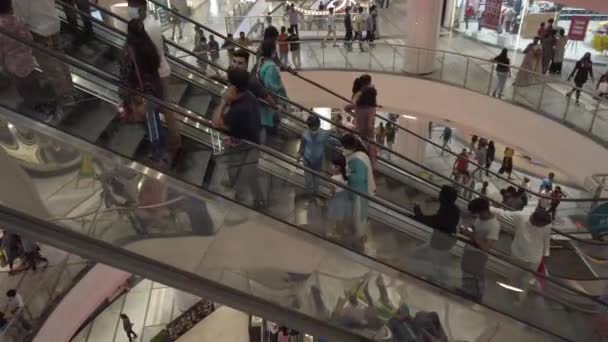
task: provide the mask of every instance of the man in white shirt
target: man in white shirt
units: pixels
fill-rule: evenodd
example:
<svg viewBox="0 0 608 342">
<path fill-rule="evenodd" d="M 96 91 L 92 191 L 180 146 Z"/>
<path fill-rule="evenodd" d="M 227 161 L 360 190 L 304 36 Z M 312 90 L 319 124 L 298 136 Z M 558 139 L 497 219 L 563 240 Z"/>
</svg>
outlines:
<svg viewBox="0 0 608 342">
<path fill-rule="evenodd" d="M 171 68 L 165 56 L 165 44 L 160 23 L 152 15 L 148 15 L 146 7 L 141 7 L 139 13 L 139 19 L 143 21 L 145 30 L 155 46 L 160 59 L 160 65 L 158 70 L 163 88 L 164 101 L 169 99 L 170 89 Z M 168 142 L 170 150 L 176 150 L 181 145 L 180 136 L 178 132 L 176 119 L 175 118 L 176 114 L 168 110 L 163 111 L 168 130 Z"/>
<path fill-rule="evenodd" d="M 461 262 L 462 276 L 462 289 L 468 297 L 477 302 L 482 300 L 485 287 L 485 268 L 488 258 L 487 252 L 491 250 L 499 239 L 500 231 L 500 224 L 496 217 L 490 210 L 490 204 L 488 199 L 484 198 L 476 198 L 469 203 L 468 208 L 469 212 L 476 217 L 471 231 L 464 231 L 463 233 L 471 238 L 472 245 L 465 245 L 464 252 Z"/>
<path fill-rule="evenodd" d="M 538 206 L 532 214 L 519 211 L 517 212 L 503 210 L 495 208 L 491 210 L 496 217 L 513 225 L 514 229 L 514 238 L 511 245 L 511 258 L 523 268 L 515 267 L 510 278 L 510 285 L 514 286 L 521 290 L 519 298 L 519 302 L 523 302 L 536 272 L 544 257 L 549 256 L 550 252 L 551 226 L 552 218 L 547 208 Z"/>
<path fill-rule="evenodd" d="M 327 17 L 327 34 L 325 38 L 323 39 L 322 43 L 322 47 L 326 46 L 325 45 L 325 41 L 332 36 L 333 36 L 333 46 L 337 48 L 337 44 L 336 39 L 337 41 L 336 32 L 336 23 L 335 18 L 334 9 L 333 7 L 328 9 L 329 13 Z"/>
<path fill-rule="evenodd" d="M 24 20 L 30 27 L 34 40 L 39 43 L 53 50 L 60 52 L 62 51 L 62 46 L 60 38 L 60 20 L 57 14 L 55 6 L 55 0 L 18 0 L 13 3 L 13 7 L 14 15 Z M 57 98 L 58 104 L 62 107 L 76 105 L 75 93 L 72 82 L 71 73 L 67 65 L 55 58 L 34 49 L 34 54 L 39 65 L 43 72 L 47 82 L 51 84 Z M 58 110 L 56 119 L 61 119 L 61 111 Z"/>
<path fill-rule="evenodd" d="M 14 289 L 10 289 L 6 292 L 7 300 L 7 311 L 12 315 L 18 319 L 18 323 L 23 330 L 28 331 L 32 329 L 30 323 L 24 318 L 25 310 L 25 304 L 21 295 Z"/>
</svg>

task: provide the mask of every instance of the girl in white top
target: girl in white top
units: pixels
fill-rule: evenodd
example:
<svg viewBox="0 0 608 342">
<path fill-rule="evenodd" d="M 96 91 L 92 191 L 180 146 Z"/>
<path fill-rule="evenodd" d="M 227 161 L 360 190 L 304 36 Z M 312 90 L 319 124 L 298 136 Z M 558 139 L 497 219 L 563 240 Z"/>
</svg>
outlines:
<svg viewBox="0 0 608 342">
<path fill-rule="evenodd" d="M 327 17 L 327 34 L 325 38 L 323 40 L 322 45 L 324 48 L 325 44 L 325 41 L 332 36 L 333 36 L 333 47 L 337 47 L 336 26 L 334 10 L 333 6 L 332 8 L 329 8 L 329 13 Z"/>
</svg>

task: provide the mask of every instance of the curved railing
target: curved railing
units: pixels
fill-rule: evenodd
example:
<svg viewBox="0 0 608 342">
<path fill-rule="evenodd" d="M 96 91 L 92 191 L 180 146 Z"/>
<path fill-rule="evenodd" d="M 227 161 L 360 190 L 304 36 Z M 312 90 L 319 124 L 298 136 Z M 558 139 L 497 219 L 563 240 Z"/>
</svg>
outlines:
<svg viewBox="0 0 608 342">
<path fill-rule="evenodd" d="M 398 61 L 396 56 L 403 56 L 407 53 L 417 56 L 424 52 L 426 56 L 430 52 L 440 52 L 450 56 L 439 60 L 443 61 L 435 73 L 424 76 L 433 79 L 433 75 L 438 74 L 443 81 L 453 84 L 462 84 L 465 88 L 487 93 L 491 86 L 494 63 L 482 59 L 439 50 L 418 49 L 401 45 L 376 44 L 375 48 L 362 53 L 355 58 L 359 51 L 347 52 L 341 49 L 331 47 L 321 48 L 321 42 L 314 43 L 301 41 L 301 49 L 308 47 L 307 51 L 318 58 L 309 58 L 306 65 L 304 60 L 301 69 L 325 69 L 394 72 L 402 74 Z M 195 28 L 199 28 L 210 34 L 226 39 L 223 35 L 212 29 L 187 17 L 171 11 L 170 9 L 154 0 L 149 0 L 159 8 L 181 18 L 186 25 L 186 30 L 194 34 Z M 539 103 L 533 100 L 525 100 L 533 95 L 531 89 L 536 89 L 545 94 L 545 101 L 551 93 L 545 83 L 540 83 L 529 87 L 525 94 L 515 91 L 514 99 L 523 103 Z M 475 63 L 471 63 L 471 59 L 482 62 L 490 68 L 487 74 L 487 83 L 484 87 L 474 86 L 471 80 L 477 78 L 472 76 L 477 69 Z M 286 68 L 285 71 L 289 72 L 300 79 L 346 102 L 350 102 L 349 98 L 299 74 L 294 69 Z M 189 46 L 182 42 L 179 47 L 167 40 L 168 44 L 181 52 L 176 56 L 193 64 L 197 64 L 198 58 L 191 55 L 184 55 L 185 46 Z M 425 137 L 394 123 L 399 130 L 415 136 L 434 148 L 441 150 L 442 146 Z M 460 57 L 464 62 L 466 72 L 460 78 L 458 73 L 449 73 L 451 61 L 456 61 Z M 205 60 L 206 64 L 223 70 L 230 64 L 222 52 L 218 60 Z M 502 185 L 519 187 L 520 185 L 494 172 L 489 171 L 493 178 L 499 180 Z M 382 47 L 394 54 L 394 58 L 386 58 L 380 64 L 375 57 Z M 574 198 L 570 196 L 561 202 L 583 202 L 596 201 L 599 199 L 585 198 Z M 339 52 L 340 56 L 334 60 L 324 58 L 329 51 Z M 242 48 L 255 55 L 257 53 L 249 46 L 242 46 L 233 41 L 234 46 Z M 526 190 L 536 198 L 545 197 L 535 191 Z M 599 105 L 601 99 L 593 98 L 598 101 L 598 115 L 602 113 L 603 107 Z M 570 115 L 569 118 L 576 122 L 581 115 Z M 455 158 L 456 154 L 447 149 L 445 153 Z M 571 112 L 574 106 L 568 101 L 568 107 Z M 378 115 L 378 120 L 387 121 L 386 119 Z M 357 51 L 357 44 L 353 43 L 353 49 Z M 573 123 L 568 126 L 578 128 Z M 476 168 L 481 166 L 471 162 Z M 608 121 L 608 108 L 605 115 Z M 564 95 L 558 98 L 564 101 Z M 608 140 L 608 128 L 606 134 Z M 561 81 L 556 82 L 563 85 Z M 416 58 L 418 62 L 421 58 Z M 416 65 L 417 70 L 420 65 Z M 332 125 L 336 126 L 335 121 Z M 536 75 L 540 79 L 540 75 Z"/>
<path fill-rule="evenodd" d="M 376 146 L 381 150 L 396 156 L 393 160 L 389 159 L 384 161 L 390 165 L 398 167 L 409 166 L 405 168 L 410 170 L 414 167 L 414 170 L 428 172 L 435 175 L 441 180 L 449 183 L 454 181 L 449 178 L 449 170 L 442 170 L 438 173 L 423 162 L 422 164 L 417 163 L 412 161 L 406 157 L 372 141 L 368 142 Z M 179 63 L 188 66 L 197 76 L 206 77 L 205 75 L 196 71 L 196 67 L 186 62 L 193 58 L 196 62 L 196 57 L 192 56 L 190 52 L 168 41 L 168 45 L 170 46 L 170 50 L 174 50 L 170 54 L 170 58 Z M 309 115 L 316 115 L 300 105 L 290 102 L 290 105 Z M 430 147 L 441 150 L 441 146 L 435 143 L 417 135 L 419 138 L 428 142 Z M 301 119 L 288 112 L 284 112 L 283 115 L 301 123 L 304 123 Z M 482 195 L 473 189 L 458 184 L 452 183 L 458 187 L 463 187 L 468 193 Z M 560 230 L 556 230 L 556 234 L 564 235 L 569 238 L 587 242 L 569 234 L 564 234 Z M 587 199 L 576 199 L 572 200 L 584 203 L 585 206 L 589 204 Z M 336 125 L 323 117 L 320 118 L 330 125 Z M 220 70 L 224 70 L 223 67 L 209 63 Z M 182 55 L 182 58 L 178 59 L 174 58 L 178 55 Z M 346 131 L 350 130 L 348 128 L 340 127 Z M 594 201 L 602 200 L 595 197 Z M 585 210 L 588 208 L 584 207 L 579 210 Z M 119 17 L 116 17 L 117 20 L 123 20 Z M 448 150 L 446 153 L 451 154 L 452 152 Z M 500 202 L 494 204 L 501 206 Z M 498 183 L 497 187 L 501 186 Z M 503 183 L 503 185 L 509 183 Z"/>
</svg>

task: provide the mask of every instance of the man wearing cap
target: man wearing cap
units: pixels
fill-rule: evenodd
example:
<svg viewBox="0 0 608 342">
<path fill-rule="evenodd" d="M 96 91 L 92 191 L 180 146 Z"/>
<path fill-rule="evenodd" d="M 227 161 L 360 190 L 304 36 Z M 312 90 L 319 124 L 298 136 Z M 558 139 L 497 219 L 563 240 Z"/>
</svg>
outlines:
<svg viewBox="0 0 608 342">
<path fill-rule="evenodd" d="M 511 276 L 509 285 L 514 286 L 523 291 L 519 292 L 519 302 L 523 302 L 536 272 L 543 258 L 549 255 L 550 251 L 551 225 L 552 219 L 548 209 L 541 206 L 538 206 L 533 213 L 516 212 L 503 210 L 495 208 L 491 212 L 499 219 L 512 224 L 514 228 L 514 237 L 511 246 L 511 257 L 521 268 L 515 266 Z"/>
</svg>

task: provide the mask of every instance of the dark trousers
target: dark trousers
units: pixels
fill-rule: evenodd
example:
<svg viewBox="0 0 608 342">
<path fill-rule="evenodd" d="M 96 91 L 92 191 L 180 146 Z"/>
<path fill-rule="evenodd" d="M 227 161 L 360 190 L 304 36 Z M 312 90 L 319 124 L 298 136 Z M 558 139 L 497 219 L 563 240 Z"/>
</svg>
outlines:
<svg viewBox="0 0 608 342">
<path fill-rule="evenodd" d="M 299 35 L 298 24 L 291 24 L 290 27 L 294 32 L 297 35 Z"/>
<path fill-rule="evenodd" d="M 363 49 L 363 43 L 362 45 L 363 39 L 363 35 L 362 31 L 358 31 L 360 32 L 355 32 L 355 35 L 353 40 L 358 40 L 359 42 L 359 46 L 362 51 Z"/>
<path fill-rule="evenodd" d="M 576 80 L 574 81 L 575 85 L 569 93 L 568 91 L 568 96 L 570 96 L 573 94 L 571 93 L 576 93 L 576 103 L 578 103 L 580 98 L 581 90 L 585 83 L 586 82 L 581 82 Z"/>
<path fill-rule="evenodd" d="M 504 157 L 503 160 L 501 167 L 499 171 L 499 174 L 503 174 L 505 172 L 509 175 L 511 175 L 513 166 L 513 162 L 512 157 Z"/>
<path fill-rule="evenodd" d="M 63 6 L 67 21 L 70 27 L 74 32 L 78 32 L 78 12 L 74 9 L 76 8 L 84 13 L 80 15 L 84 28 L 84 37 L 88 37 L 92 36 L 93 32 L 93 26 L 91 21 L 89 17 L 91 14 L 91 8 L 90 4 L 88 0 L 67 0 Z"/>
<path fill-rule="evenodd" d="M 347 29 L 344 37 L 345 45 L 346 47 L 351 48 L 352 48 L 353 33 L 352 29 Z"/>
<path fill-rule="evenodd" d="M 129 341 L 130 342 L 132 342 L 134 338 L 137 338 L 137 334 L 131 329 L 129 330 L 125 330 L 126 335 L 127 333 L 127 337 Z"/>
</svg>

